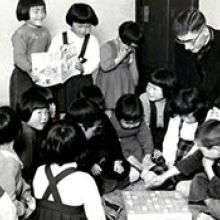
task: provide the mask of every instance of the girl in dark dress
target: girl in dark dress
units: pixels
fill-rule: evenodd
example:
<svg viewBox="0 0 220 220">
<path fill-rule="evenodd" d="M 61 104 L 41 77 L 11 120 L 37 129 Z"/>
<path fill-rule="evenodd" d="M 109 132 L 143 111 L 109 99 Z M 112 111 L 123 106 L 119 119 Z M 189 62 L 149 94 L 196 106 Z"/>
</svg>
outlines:
<svg viewBox="0 0 220 220">
<path fill-rule="evenodd" d="M 46 28 L 42 26 L 42 22 L 46 16 L 46 6 L 44 0 L 32 0 L 28 1 L 24 0 L 20 0 L 17 6 L 17 19 L 20 21 L 25 21 L 25 23 L 18 28 L 15 32 L 12 37 L 13 52 L 14 58 L 14 63 L 15 67 L 10 80 L 10 104 L 14 111 L 18 102 L 19 104 L 22 93 L 31 87 L 35 85 L 32 79 L 32 69 L 31 54 L 33 53 L 46 52 L 51 42 L 51 37 L 49 32 Z"/>
</svg>

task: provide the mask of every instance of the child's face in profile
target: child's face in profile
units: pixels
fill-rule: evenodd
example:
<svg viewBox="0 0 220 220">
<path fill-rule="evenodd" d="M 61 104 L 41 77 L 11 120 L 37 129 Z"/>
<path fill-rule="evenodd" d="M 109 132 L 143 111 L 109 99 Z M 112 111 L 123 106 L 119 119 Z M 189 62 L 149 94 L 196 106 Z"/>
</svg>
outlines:
<svg viewBox="0 0 220 220">
<path fill-rule="evenodd" d="M 119 122 L 122 128 L 127 129 L 131 129 L 139 127 L 141 123 L 141 120 L 129 120 L 121 119 Z"/>
<path fill-rule="evenodd" d="M 158 101 L 163 99 L 164 98 L 163 93 L 163 92 L 162 88 L 150 82 L 147 84 L 146 91 L 146 92 L 148 96 L 149 100 L 155 102 L 153 101 Z"/>
<path fill-rule="evenodd" d="M 31 8 L 30 6 L 29 14 L 29 18 L 28 22 L 32 24 L 33 25 L 38 26 L 42 26 L 42 21 L 45 19 L 46 15 L 46 14 L 44 6 L 32 6 Z"/>
<path fill-rule="evenodd" d="M 203 156 L 209 159 L 214 160 L 219 159 L 220 157 L 220 146 L 213 146 L 210 148 L 205 147 L 198 141 L 196 141 L 196 144 L 201 152 L 202 152 Z"/>
<path fill-rule="evenodd" d="M 84 24 L 73 22 L 72 26 L 71 28 L 74 33 L 78 36 L 80 37 L 84 37 L 85 35 L 90 33 L 91 31 L 92 25 L 90 24 L 84 23 L 86 24 Z"/>
<path fill-rule="evenodd" d="M 30 126 L 36 129 L 37 130 L 43 130 L 43 129 L 47 123 L 49 119 L 49 113 L 47 108 L 38 108 L 40 109 L 35 109 L 32 113 L 32 114 L 28 122 L 27 122 L 29 126 Z"/>
</svg>

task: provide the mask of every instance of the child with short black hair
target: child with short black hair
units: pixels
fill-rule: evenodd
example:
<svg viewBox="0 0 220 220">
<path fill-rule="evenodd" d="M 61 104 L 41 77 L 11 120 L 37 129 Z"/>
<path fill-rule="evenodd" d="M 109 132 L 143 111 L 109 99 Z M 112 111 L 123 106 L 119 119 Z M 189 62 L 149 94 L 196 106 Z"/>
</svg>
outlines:
<svg viewBox="0 0 220 220">
<path fill-rule="evenodd" d="M 24 21 L 24 24 L 18 28 L 15 32 L 12 37 L 13 50 L 14 56 L 14 62 L 15 68 L 12 74 L 10 81 L 10 104 L 13 109 L 15 109 L 17 104 L 20 100 L 22 93 L 30 87 L 34 86 L 34 82 L 32 80 L 32 68 L 31 55 L 32 53 L 45 52 L 49 47 L 51 41 L 51 37 L 49 32 L 47 28 L 42 26 L 42 22 L 46 16 L 46 6 L 44 0 L 19 0 L 16 12 L 18 21 Z"/>
<path fill-rule="evenodd" d="M 106 108 L 110 111 L 114 111 L 117 100 L 123 95 L 129 93 L 134 94 L 136 86 L 137 86 L 139 77 L 138 69 L 136 63 L 135 52 L 136 48 L 140 45 L 143 35 L 142 31 L 140 27 L 136 22 L 132 21 L 126 21 L 119 25 L 118 31 L 118 35 L 116 38 L 109 41 L 105 43 L 101 46 L 100 55 L 100 70 L 97 76 L 96 80 L 96 84 L 101 90 L 104 96 L 106 103 Z"/>
<path fill-rule="evenodd" d="M 17 112 L 22 121 L 22 131 L 20 135 L 16 138 L 15 145 L 16 150 L 22 161 L 24 165 L 23 175 L 27 182 L 31 182 L 36 168 L 40 162 L 40 152 L 41 144 L 45 135 L 44 130 L 48 122 L 49 118 L 49 104 L 47 100 L 43 96 L 39 95 L 36 89 L 32 87 L 22 94 L 20 103 L 17 107 Z"/>
<path fill-rule="evenodd" d="M 191 204 L 200 204 L 204 203 L 207 207 L 207 213 L 218 219 L 220 218 L 220 214 L 219 210 L 220 204 L 220 162 L 219 164 L 220 156 L 220 122 L 216 120 L 209 120 L 200 125 L 195 135 L 195 142 L 198 148 L 198 150 L 193 154 L 182 160 L 176 163 L 176 165 L 169 170 L 163 174 L 154 178 L 146 183 L 146 186 L 149 187 L 161 185 L 164 181 L 172 176 L 177 175 L 181 173 L 187 176 L 194 174 L 191 185 L 188 199 Z"/>
<path fill-rule="evenodd" d="M 93 175 L 98 185 L 101 194 L 105 194 L 116 189 L 124 187 L 130 183 L 127 178 L 130 168 L 129 164 L 123 156 L 120 143 L 117 134 L 108 117 L 104 112 L 103 102 L 99 102 L 101 97 L 99 95 L 96 99 L 93 95 L 97 93 L 100 95 L 100 91 L 98 87 L 90 86 L 87 92 L 86 87 L 81 92 L 81 96 L 85 96 L 79 99 L 72 103 L 69 113 L 70 117 L 77 123 L 81 126 L 84 132 L 87 139 L 87 146 L 89 153 L 87 160 L 83 165 L 85 171 L 89 172 Z M 88 124 L 88 121 L 92 119 L 93 117 L 93 123 Z M 88 91 L 92 91 L 90 99 L 88 92 Z"/>
<path fill-rule="evenodd" d="M 202 123 L 205 119 L 208 110 L 207 106 L 206 101 L 198 90 L 197 88 L 185 88 L 179 90 L 174 96 L 170 103 L 170 107 L 173 113 L 170 118 L 168 128 L 166 134 L 164 138 L 163 147 L 163 155 L 165 159 L 167 164 L 172 166 L 175 162 L 180 160 L 187 155 L 190 151 L 194 144 L 194 136 L 198 125 Z"/>
<path fill-rule="evenodd" d="M 22 217 L 26 218 L 32 213 L 35 208 L 35 201 L 31 194 L 30 186 L 26 183 L 22 177 L 22 172 L 23 164 L 15 151 L 16 151 L 14 144 L 15 140 L 21 131 L 21 123 L 18 116 L 16 114 L 10 107 L 6 106 L 1 106 L 0 109 L 0 178 L 1 186 L 5 192 L 9 195 L 16 207 L 18 217 Z"/>
<path fill-rule="evenodd" d="M 166 69 L 157 69 L 150 74 L 149 80 L 146 86 L 146 91 L 140 95 L 140 99 L 142 103 L 144 110 L 144 118 L 146 123 L 150 128 L 153 139 L 154 144 L 154 148 L 162 152 L 163 141 L 168 125 L 169 119 L 171 115 L 170 109 L 169 107 L 169 103 L 172 97 L 176 90 L 177 82 L 175 74 L 171 72 Z"/>
<path fill-rule="evenodd" d="M 143 107 L 141 102 L 139 98 L 133 94 L 126 94 L 121 97 L 116 103 L 115 114 L 112 114 L 111 119 L 110 117 L 112 123 L 116 130 L 121 144 L 122 150 L 124 157 L 128 160 L 132 167 L 130 174 L 132 176 L 131 179 L 138 180 L 142 171 L 145 169 L 148 169 L 151 163 L 150 157 L 153 151 L 152 137 L 149 129 L 146 125 L 144 119 Z"/>
<path fill-rule="evenodd" d="M 72 102 L 76 99 L 79 92 L 82 87 L 94 84 L 93 83 L 92 74 L 98 67 L 100 59 L 100 50 L 98 41 L 92 32 L 93 28 L 98 25 L 98 18 L 94 9 L 89 5 L 85 3 L 75 3 L 71 5 L 66 14 L 66 22 L 69 27 L 66 31 L 59 33 L 53 38 L 49 52 L 61 52 L 63 58 L 63 66 L 66 72 L 69 74 L 73 73 L 73 76 L 63 85 L 64 95 L 61 99 L 57 99 L 57 106 L 59 112 L 66 112 L 70 106 Z M 61 87 L 60 93 L 62 93 L 62 89 Z M 57 93 L 59 96 L 59 91 Z"/>
<path fill-rule="evenodd" d="M 69 123 L 62 121 L 52 127 L 47 136 L 45 145 L 43 146 L 43 150 L 47 158 L 44 165 L 40 166 L 37 170 L 33 182 L 33 187 L 35 196 L 38 200 L 36 212 L 33 218 L 38 220 L 55 219 L 64 219 L 66 218 L 70 220 L 88 219 L 95 220 L 105 220 L 105 216 L 100 197 L 97 187 L 93 178 L 85 172 L 79 171 L 78 166 L 78 161 L 85 149 L 82 144 L 84 136 L 79 126 L 75 124 L 70 125 Z"/>
</svg>

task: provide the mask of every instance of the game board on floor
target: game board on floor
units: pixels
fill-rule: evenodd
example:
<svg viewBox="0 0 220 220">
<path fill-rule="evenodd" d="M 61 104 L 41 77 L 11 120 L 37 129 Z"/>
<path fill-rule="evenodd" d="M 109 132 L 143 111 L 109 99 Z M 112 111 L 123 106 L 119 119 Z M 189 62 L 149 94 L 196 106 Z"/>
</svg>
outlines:
<svg viewBox="0 0 220 220">
<path fill-rule="evenodd" d="M 125 209 L 127 217 L 127 220 L 192 220 L 192 214 L 188 208 L 187 204 L 187 200 L 183 198 L 181 194 L 175 191 L 145 191 L 122 191 L 122 196 L 124 201 Z"/>
</svg>

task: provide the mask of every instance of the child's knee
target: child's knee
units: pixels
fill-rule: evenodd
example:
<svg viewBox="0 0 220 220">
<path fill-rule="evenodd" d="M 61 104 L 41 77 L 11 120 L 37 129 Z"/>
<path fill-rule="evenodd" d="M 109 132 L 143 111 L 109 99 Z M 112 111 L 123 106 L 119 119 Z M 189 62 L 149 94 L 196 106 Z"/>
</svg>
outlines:
<svg viewBox="0 0 220 220">
<path fill-rule="evenodd" d="M 139 170 L 138 172 L 135 168 L 131 167 L 129 175 L 129 180 L 130 182 L 134 182 L 138 180 L 140 177 L 140 175 Z"/>
</svg>

